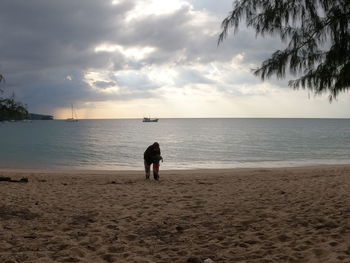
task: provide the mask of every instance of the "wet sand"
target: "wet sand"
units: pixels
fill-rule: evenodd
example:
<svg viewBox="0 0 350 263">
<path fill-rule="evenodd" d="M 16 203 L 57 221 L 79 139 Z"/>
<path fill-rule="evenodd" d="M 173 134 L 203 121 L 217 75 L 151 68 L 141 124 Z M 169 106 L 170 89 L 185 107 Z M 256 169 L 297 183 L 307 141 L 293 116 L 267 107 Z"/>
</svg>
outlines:
<svg viewBox="0 0 350 263">
<path fill-rule="evenodd" d="M 322 166 L 315 167 L 264 169 L 195 170 L 171 171 L 161 171 L 161 181 L 145 180 L 143 171 L 0 171 L 0 176 L 7 176 L 13 179 L 28 178 L 29 183 L 0 182 L 0 262 L 8 263 L 19 262 L 198 262 L 209 258 L 216 262 L 350 262 L 350 166 Z"/>
</svg>

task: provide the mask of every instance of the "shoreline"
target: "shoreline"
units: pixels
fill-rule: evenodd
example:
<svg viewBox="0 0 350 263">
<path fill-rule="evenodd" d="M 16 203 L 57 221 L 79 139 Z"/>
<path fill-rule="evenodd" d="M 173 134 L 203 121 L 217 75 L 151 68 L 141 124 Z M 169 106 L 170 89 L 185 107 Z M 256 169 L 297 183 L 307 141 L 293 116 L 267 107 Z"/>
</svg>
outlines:
<svg viewBox="0 0 350 263">
<path fill-rule="evenodd" d="M 181 174 L 186 172 L 197 173 L 206 173 L 229 172 L 249 171 L 260 170 L 270 170 L 274 171 L 279 170 L 284 170 L 313 169 L 323 169 L 346 168 L 350 168 L 350 163 L 348 164 L 331 164 L 315 165 L 315 164 L 296 166 L 269 167 L 247 167 L 225 168 L 204 168 L 182 169 L 160 169 L 160 174 L 177 173 Z M 27 173 L 50 174 L 60 174 L 64 173 L 79 174 L 104 174 L 108 175 L 127 174 L 137 174 L 144 173 L 143 166 L 139 169 L 75 169 L 63 169 L 41 168 L 37 169 L 33 168 L 0 168 L 0 173 L 19 173 L 23 174 Z M 152 166 L 151 171 L 152 173 Z"/>
<path fill-rule="evenodd" d="M 9 176 L 14 179 L 28 177 L 29 183 L 0 182 L 0 262 L 73 262 L 94 263 L 131 262 L 138 263 L 187 262 L 191 258 L 201 262 L 209 258 L 216 263 L 227 262 L 350 262 L 350 165 L 322 166 L 283 168 L 252 168 L 160 171 L 160 181 L 145 180 L 143 171 L 54 171 L 50 170 L 32 171 L 5 171 L 0 169 L 0 176 Z"/>
<path fill-rule="evenodd" d="M 315 161 L 295 162 L 291 162 L 283 161 L 285 162 L 267 163 L 259 163 L 259 162 L 228 166 L 227 164 L 218 164 L 214 166 L 203 167 L 199 166 L 189 167 L 185 167 L 180 165 L 175 167 L 172 163 L 168 169 L 166 164 L 161 164 L 160 170 L 161 172 L 172 171 L 191 171 L 224 170 L 249 169 L 280 169 L 316 167 L 325 167 L 350 166 L 350 161 L 335 161 L 327 163 L 319 161 Z M 24 167 L 26 166 L 16 168 L 10 167 L 0 167 L 0 171 L 16 171 L 21 172 L 25 171 L 40 172 L 48 172 L 52 171 L 65 172 L 78 172 L 82 171 L 91 172 L 105 172 L 109 173 L 114 172 L 130 172 L 132 173 L 144 170 L 143 164 L 139 163 L 134 166 L 130 167 L 127 166 L 123 167 L 120 166 L 115 168 L 96 168 L 89 166 L 86 168 L 75 166 L 57 167 L 59 166 L 28 167 Z"/>
</svg>

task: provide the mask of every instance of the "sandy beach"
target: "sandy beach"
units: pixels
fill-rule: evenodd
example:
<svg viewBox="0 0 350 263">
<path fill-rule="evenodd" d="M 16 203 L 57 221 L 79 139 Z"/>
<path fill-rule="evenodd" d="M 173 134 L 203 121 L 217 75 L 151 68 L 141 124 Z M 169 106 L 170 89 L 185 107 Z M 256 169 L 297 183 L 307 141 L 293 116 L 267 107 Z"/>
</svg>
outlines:
<svg viewBox="0 0 350 263">
<path fill-rule="evenodd" d="M 30 182 L 22 183 L 0 181 L 0 262 L 6 263 L 23 262 L 187 262 L 276 262 L 350 262 L 350 166 L 325 166 L 319 167 L 257 169 L 161 171 L 161 181 L 145 181 L 143 171 L 0 171 L 0 176 L 16 180 L 26 177 Z"/>
</svg>

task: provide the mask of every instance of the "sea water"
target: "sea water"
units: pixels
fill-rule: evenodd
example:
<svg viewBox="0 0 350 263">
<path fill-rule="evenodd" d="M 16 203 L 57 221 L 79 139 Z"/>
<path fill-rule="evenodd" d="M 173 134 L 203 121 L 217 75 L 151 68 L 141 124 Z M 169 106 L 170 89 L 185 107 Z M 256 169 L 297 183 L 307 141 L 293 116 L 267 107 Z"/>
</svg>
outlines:
<svg viewBox="0 0 350 263">
<path fill-rule="evenodd" d="M 0 168 L 39 169 L 124 169 L 143 170 L 143 154 L 146 148 L 154 142 L 159 142 L 164 160 L 160 169 L 230 168 L 245 167 L 281 167 L 326 164 L 350 164 L 350 119 L 224 119 L 160 119 L 158 123 L 143 123 L 141 119 L 91 120 L 81 120 L 72 123 L 61 120 L 22 122 L 6 122 L 0 123 Z"/>
</svg>

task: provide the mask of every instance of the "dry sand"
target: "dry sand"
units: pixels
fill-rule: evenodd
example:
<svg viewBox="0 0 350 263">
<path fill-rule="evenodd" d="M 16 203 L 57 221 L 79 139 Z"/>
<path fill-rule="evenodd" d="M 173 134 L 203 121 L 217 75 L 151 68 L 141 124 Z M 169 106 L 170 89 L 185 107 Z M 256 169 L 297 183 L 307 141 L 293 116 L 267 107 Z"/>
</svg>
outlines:
<svg viewBox="0 0 350 263">
<path fill-rule="evenodd" d="M 196 262 L 195 258 L 203 260 L 209 258 L 216 262 L 350 262 L 350 166 L 326 166 L 297 168 L 174 171 L 161 171 L 161 182 L 144 180 L 143 172 L 112 171 L 0 171 L 0 176 L 9 176 L 15 179 L 28 176 L 29 183 L 0 182 L 0 262 L 160 262 Z"/>
</svg>

